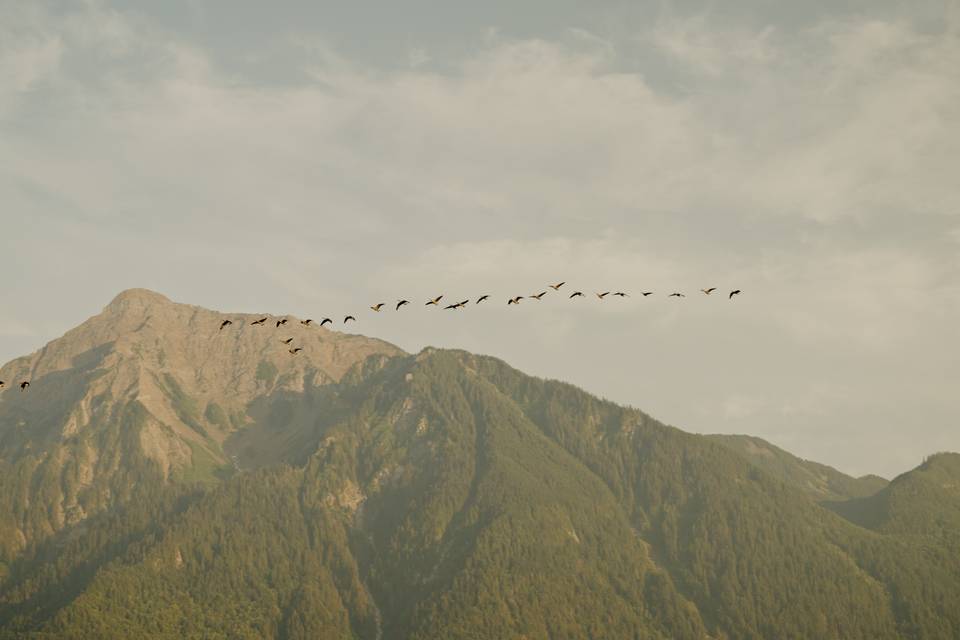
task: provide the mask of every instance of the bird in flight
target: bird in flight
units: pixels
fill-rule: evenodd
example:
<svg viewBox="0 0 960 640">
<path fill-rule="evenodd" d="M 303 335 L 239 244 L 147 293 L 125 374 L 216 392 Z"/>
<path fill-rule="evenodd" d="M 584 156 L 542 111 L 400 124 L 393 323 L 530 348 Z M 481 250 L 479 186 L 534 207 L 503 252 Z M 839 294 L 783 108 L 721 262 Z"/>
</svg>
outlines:
<svg viewBox="0 0 960 640">
<path fill-rule="evenodd" d="M 737 289 L 730 292 L 728 299 L 732 299 L 733 296 L 738 295 L 741 293 L 741 290 Z"/>
<path fill-rule="evenodd" d="M 266 317 L 251 322 L 251 325 L 262 325 L 266 322 L 268 318 Z"/>
<path fill-rule="evenodd" d="M 478 304 L 488 299 L 490 295 L 486 294 L 485 294 L 481 296 L 476 300 L 476 304 Z"/>
<path fill-rule="evenodd" d="M 458 304 L 451 304 L 444 307 L 445 310 L 453 309 L 457 309 L 461 306 Z"/>
<path fill-rule="evenodd" d="M 513 304 L 517 304 L 517 306 L 524 297 L 522 296 L 517 296 L 513 298 L 508 300 L 508 305 Z"/>
<path fill-rule="evenodd" d="M 647 292 L 642 292 L 642 296 L 645 297 L 652 295 L 653 292 L 651 291 L 645 291 Z"/>
<path fill-rule="evenodd" d="M 219 330 L 221 330 L 227 326 L 231 325 L 233 324 L 231 320 L 227 319 L 223 320 L 220 326 Z"/>
<path fill-rule="evenodd" d="M 602 300 L 603 299 L 610 293 L 608 290 L 607 292 L 601 293 L 597 292 L 596 294 L 598 298 Z"/>
<path fill-rule="evenodd" d="M 329 318 L 324 318 L 320 323 L 320 325 L 321 327 L 328 323 L 331 323 L 331 325 L 333 321 Z"/>
<path fill-rule="evenodd" d="M 580 291 L 576 291 L 569 296 L 569 298 L 579 297 L 583 297 L 585 295 Z"/>
<path fill-rule="evenodd" d="M 677 292 L 676 292 L 669 294 L 668 298 L 669 297 L 685 297 L 685 295 L 681 293 Z"/>
<path fill-rule="evenodd" d="M 554 284 L 550 284 L 549 286 L 556 291 L 560 289 L 565 283 L 565 281 Z"/>
<path fill-rule="evenodd" d="M 530 297 L 539 301 L 540 301 L 542 297 L 546 294 L 546 291 L 544 291 L 537 294 L 533 295 L 530 296 Z"/>
<path fill-rule="evenodd" d="M 286 318 L 282 318 L 276 322 L 276 327 L 278 328 L 282 325 L 283 325 L 287 324 L 288 320 Z"/>
<path fill-rule="evenodd" d="M 345 325 L 348 321 L 356 321 L 356 318 L 351 315 L 349 315 L 345 317 L 343 322 L 344 322 Z"/>
<path fill-rule="evenodd" d="M 426 303 L 426 306 L 433 305 L 438 305 L 440 301 L 443 297 L 443 295 L 441 295 L 434 298 L 432 299 Z"/>
<path fill-rule="evenodd" d="M 306 326 L 310 325 L 313 321 L 312 319 L 308 319 L 300 321 L 300 324 Z"/>
<path fill-rule="evenodd" d="M 384 303 L 378 303 L 374 305 L 370 307 L 370 308 L 376 312 L 379 312 L 382 307 L 384 306 Z"/>
<path fill-rule="evenodd" d="M 709 295 L 714 291 L 716 290 L 716 287 L 710 287 L 705 289 L 701 289 L 701 290 L 704 294 Z"/>
<path fill-rule="evenodd" d="M 404 299 L 405 300 L 399 300 L 396 305 L 395 310 L 399 310 L 400 307 L 409 304 L 409 301 Z"/>
<path fill-rule="evenodd" d="M 614 296 L 623 297 L 629 297 L 627 296 L 629 295 L 624 292 L 617 292 L 613 293 Z"/>
<path fill-rule="evenodd" d="M 458 306 L 462 308 L 464 307 L 470 302 L 469 299 L 468 299 L 458 303 Z"/>
<path fill-rule="evenodd" d="M 296 348 L 290 349 L 289 352 L 291 355 L 295 355 L 299 352 L 302 351 L 302 348 L 298 347 Z"/>
<path fill-rule="evenodd" d="M 21 382 L 20 387 L 21 392 L 23 391 L 30 386 L 30 382 L 28 381 L 25 381 Z"/>
<path fill-rule="evenodd" d="M 280 341 L 284 344 L 288 345 L 292 342 L 294 338 L 293 339 L 292 337 L 282 341 Z"/>
</svg>

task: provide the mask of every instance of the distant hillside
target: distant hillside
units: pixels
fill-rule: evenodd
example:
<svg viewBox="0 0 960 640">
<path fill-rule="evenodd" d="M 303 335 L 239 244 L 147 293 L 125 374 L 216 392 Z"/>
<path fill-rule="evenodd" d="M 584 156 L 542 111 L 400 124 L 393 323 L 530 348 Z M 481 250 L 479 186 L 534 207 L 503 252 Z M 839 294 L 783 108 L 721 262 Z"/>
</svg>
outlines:
<svg viewBox="0 0 960 640">
<path fill-rule="evenodd" d="M 669 428 L 641 412 L 603 401 L 565 383 L 530 377 L 491 357 L 430 348 L 411 356 L 381 341 L 309 327 L 250 326 L 253 316 L 231 315 L 237 326 L 217 331 L 222 314 L 173 303 L 149 291 L 124 292 L 101 314 L 34 355 L 0 368 L 6 379 L 32 378 L 31 389 L 0 394 L 0 480 L 4 552 L 0 585 L 0 637 L 363 639 L 691 639 L 840 638 L 870 640 L 960 638 L 960 557 L 946 533 L 945 501 L 954 500 L 955 456 L 937 456 L 884 488 L 887 518 L 855 525 L 820 505 L 822 497 L 805 485 L 818 468 L 786 459 L 778 471 L 749 461 L 730 443 Z M 907 513 L 913 528 L 902 524 L 900 491 L 923 493 Z M 305 349 L 294 357 L 280 341 L 289 336 Z M 824 485 L 839 496 L 846 481 L 839 475 Z"/>
<path fill-rule="evenodd" d="M 960 552 L 960 453 L 940 453 L 929 457 L 921 466 L 896 478 L 886 487 L 875 495 L 861 498 L 828 503 L 828 507 L 861 526 L 884 533 L 907 534 L 938 537 L 948 541 Z"/>
<path fill-rule="evenodd" d="M 829 466 L 799 458 L 781 449 L 758 437 L 739 435 L 714 434 L 705 436 L 727 447 L 741 455 L 751 464 L 768 472 L 789 484 L 810 493 L 817 499 L 826 500 L 843 500 L 873 495 L 885 487 L 888 481 L 874 474 L 856 478 L 846 475 Z"/>
</svg>

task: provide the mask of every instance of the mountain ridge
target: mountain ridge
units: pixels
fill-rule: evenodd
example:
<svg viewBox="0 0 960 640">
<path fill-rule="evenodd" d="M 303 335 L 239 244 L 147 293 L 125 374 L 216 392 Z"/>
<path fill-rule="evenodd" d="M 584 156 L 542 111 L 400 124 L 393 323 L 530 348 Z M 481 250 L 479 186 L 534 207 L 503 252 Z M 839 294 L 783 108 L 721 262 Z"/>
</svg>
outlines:
<svg viewBox="0 0 960 640">
<path fill-rule="evenodd" d="M 896 499 L 888 507 L 923 530 L 862 526 L 804 483 L 820 470 L 782 452 L 785 467 L 765 469 L 728 442 L 668 427 L 641 411 L 598 399 L 567 383 L 527 376 L 501 360 L 464 351 L 429 348 L 410 355 L 384 342 L 317 329 L 289 332 L 307 346 L 297 357 L 288 354 L 275 327 L 250 327 L 251 314 L 222 314 L 171 302 L 156 293 L 134 290 L 117 296 L 93 325 L 65 335 L 77 344 L 53 344 L 24 361 L 42 371 L 36 388 L 0 397 L 0 531 L 5 542 L 0 559 L 0 638 L 39 634 L 104 637 L 397 638 L 768 638 L 772 637 L 947 638 L 960 634 L 960 614 L 949 604 L 960 596 L 960 562 L 935 513 L 941 494 L 917 506 L 922 519 Z M 937 457 L 913 477 L 925 487 L 954 482 L 953 457 Z M 232 335 L 216 330 L 222 317 L 245 318 Z M 913 485 L 897 478 L 875 495 Z"/>
</svg>

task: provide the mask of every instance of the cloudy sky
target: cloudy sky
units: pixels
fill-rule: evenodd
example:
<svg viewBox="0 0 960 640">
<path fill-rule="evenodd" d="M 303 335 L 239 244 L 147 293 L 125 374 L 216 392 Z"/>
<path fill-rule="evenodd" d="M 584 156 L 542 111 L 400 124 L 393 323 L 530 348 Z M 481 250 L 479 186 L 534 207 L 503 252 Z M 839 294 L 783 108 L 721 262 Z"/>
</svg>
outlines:
<svg viewBox="0 0 960 640">
<path fill-rule="evenodd" d="M 956 0 L 921 2 L 694 3 L 544 0 L 357 2 L 287 1 L 0 2 L 0 362 L 30 352 L 97 312 L 121 289 L 147 286 L 175 300 L 225 310 L 322 316 L 353 312 L 361 319 L 355 330 L 389 340 L 412 352 L 430 344 L 493 354 L 532 374 L 566 380 L 690 431 L 748 433 L 851 473 L 900 474 L 937 450 L 960 450 L 960 11 Z M 554 295 L 507 309 L 506 296 L 531 294 L 560 279 L 572 291 L 626 290 L 634 297 L 603 301 Z M 418 302 L 441 292 L 454 299 L 494 293 L 493 304 L 460 313 L 431 313 Z M 418 301 L 405 315 L 362 313 L 368 305 L 401 297 Z M 695 293 L 706 286 L 745 291 L 735 300 Z"/>
</svg>

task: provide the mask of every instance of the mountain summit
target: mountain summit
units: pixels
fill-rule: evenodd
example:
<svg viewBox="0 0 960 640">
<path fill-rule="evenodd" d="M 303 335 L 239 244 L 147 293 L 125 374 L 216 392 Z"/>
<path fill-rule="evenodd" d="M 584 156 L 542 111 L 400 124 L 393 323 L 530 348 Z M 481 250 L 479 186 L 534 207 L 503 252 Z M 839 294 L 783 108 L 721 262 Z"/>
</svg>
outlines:
<svg viewBox="0 0 960 640">
<path fill-rule="evenodd" d="M 754 441 L 716 439 L 684 433 L 637 411 L 597 399 L 571 385 L 527 376 L 495 358 L 431 348 L 413 356 L 381 341 L 298 324 L 251 326 L 265 315 L 222 314 L 170 301 L 147 290 L 122 293 L 101 313 L 38 352 L 2 367 L 3 379 L 31 379 L 30 390 L 0 395 L 0 637 L 76 637 L 520 639 L 949 638 L 960 637 L 960 555 L 936 516 L 938 500 L 954 496 L 955 458 L 939 455 L 906 479 L 857 481 Z M 918 486 L 931 499 L 910 505 L 909 528 L 895 515 Z M 869 522 L 824 500 L 868 502 Z M 290 337 L 304 350 L 294 357 L 281 341 Z M 220 331 L 225 316 L 235 323 Z"/>
<path fill-rule="evenodd" d="M 402 351 L 382 341 L 299 324 L 253 326 L 249 323 L 270 314 L 221 314 L 194 306 L 174 303 L 162 295 L 145 289 L 131 289 L 118 294 L 101 312 L 29 356 L 19 358 L 0 368 L 0 379 L 32 382 L 28 392 L 0 394 L 0 455 L 5 473 L 2 547 L 6 555 L 118 502 L 129 492 L 127 472 L 141 462 L 165 479 L 174 476 L 212 480 L 215 473 L 229 473 L 235 465 L 223 447 L 232 434 L 256 426 L 260 416 L 254 400 L 273 394 L 294 394 L 339 380 L 351 367 L 373 355 L 396 356 Z M 38 503 L 27 497 L 38 484 L 47 487 L 50 501 Z M 282 341 L 291 337 L 302 350 L 294 358 Z M 217 330 L 224 316 L 235 322 L 228 330 Z"/>
</svg>

